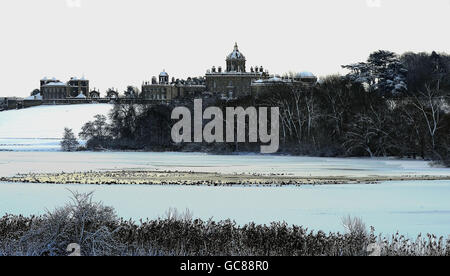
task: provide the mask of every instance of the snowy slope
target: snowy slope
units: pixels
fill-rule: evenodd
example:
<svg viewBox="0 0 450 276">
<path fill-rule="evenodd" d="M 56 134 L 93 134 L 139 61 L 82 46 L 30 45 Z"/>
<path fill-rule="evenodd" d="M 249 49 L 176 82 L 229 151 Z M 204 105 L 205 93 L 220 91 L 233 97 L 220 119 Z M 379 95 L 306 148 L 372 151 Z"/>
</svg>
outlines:
<svg viewBox="0 0 450 276">
<path fill-rule="evenodd" d="M 83 105 L 68 105 L 46 106 L 41 106 L 18 110 L 13 110 L 0 112 L 0 149 L 13 150 L 57 150 L 59 146 L 58 144 L 63 133 L 65 127 L 73 129 L 74 133 L 78 134 L 85 123 L 93 119 L 95 115 L 100 114 L 107 115 L 111 108 L 110 104 L 87 104 Z"/>
</svg>

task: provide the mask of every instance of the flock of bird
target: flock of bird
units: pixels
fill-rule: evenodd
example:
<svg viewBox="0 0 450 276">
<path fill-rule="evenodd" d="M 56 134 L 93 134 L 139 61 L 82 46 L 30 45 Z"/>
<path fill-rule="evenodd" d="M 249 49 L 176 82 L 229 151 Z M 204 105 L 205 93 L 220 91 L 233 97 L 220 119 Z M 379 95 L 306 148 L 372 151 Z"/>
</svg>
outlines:
<svg viewBox="0 0 450 276">
<path fill-rule="evenodd" d="M 120 170 L 122 171 L 81 172 L 65 173 L 67 172 L 48 174 L 27 174 L 6 178 L 0 178 L 0 182 L 10 182 L 56 184 L 80 184 L 103 185 L 175 185 L 198 186 L 277 186 L 275 187 L 284 186 L 318 185 L 329 184 L 341 184 L 355 183 L 357 182 L 347 179 L 317 178 L 305 177 L 297 177 L 290 175 L 282 174 L 267 174 L 267 175 L 255 173 L 241 174 L 236 173 L 232 174 L 209 173 L 188 171 L 183 172 L 177 171 L 148 171 Z"/>
</svg>

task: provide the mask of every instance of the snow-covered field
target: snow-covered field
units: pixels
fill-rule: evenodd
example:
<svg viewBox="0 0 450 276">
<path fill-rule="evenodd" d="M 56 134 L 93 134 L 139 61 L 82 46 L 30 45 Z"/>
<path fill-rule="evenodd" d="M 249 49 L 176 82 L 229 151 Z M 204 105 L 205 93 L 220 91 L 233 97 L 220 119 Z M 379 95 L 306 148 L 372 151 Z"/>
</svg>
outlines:
<svg viewBox="0 0 450 276">
<path fill-rule="evenodd" d="M 0 150 L 30 151 L 34 150 L 43 151 L 54 151 L 59 150 L 59 143 L 65 127 L 73 129 L 75 134 L 78 134 L 85 123 L 92 120 L 95 115 L 100 114 L 107 115 L 111 108 L 110 104 L 87 104 L 85 105 L 57 105 L 39 106 L 30 108 L 0 112 Z"/>
</svg>

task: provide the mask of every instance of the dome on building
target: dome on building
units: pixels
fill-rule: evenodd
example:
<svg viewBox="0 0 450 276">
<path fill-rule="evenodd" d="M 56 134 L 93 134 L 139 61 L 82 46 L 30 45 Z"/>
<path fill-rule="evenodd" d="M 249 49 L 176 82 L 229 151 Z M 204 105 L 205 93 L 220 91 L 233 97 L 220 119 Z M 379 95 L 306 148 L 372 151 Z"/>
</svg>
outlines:
<svg viewBox="0 0 450 276">
<path fill-rule="evenodd" d="M 235 59 L 241 60 L 245 60 L 245 56 L 239 51 L 237 43 L 236 43 L 234 47 L 234 49 L 232 53 L 231 53 L 227 56 L 227 60 L 237 60 Z"/>
<path fill-rule="evenodd" d="M 313 73 L 306 71 L 302 72 L 301 72 L 297 74 L 296 78 L 316 78 L 316 77 Z"/>
<path fill-rule="evenodd" d="M 164 70 L 160 73 L 159 78 L 159 83 L 162 84 L 169 84 L 169 74 Z"/>
<path fill-rule="evenodd" d="M 310 84 L 316 83 L 318 78 L 312 73 L 307 71 L 305 71 L 297 74 L 296 75 L 294 79 L 296 80 L 294 81 L 299 81 L 305 83 L 312 83 Z"/>
<path fill-rule="evenodd" d="M 226 72 L 235 72 L 244 73 L 246 72 L 246 68 L 245 63 L 246 65 L 246 60 L 243 54 L 239 51 L 237 43 L 236 43 L 234 47 L 234 49 L 232 53 L 227 56 L 226 61 L 227 66 L 226 67 Z"/>
</svg>

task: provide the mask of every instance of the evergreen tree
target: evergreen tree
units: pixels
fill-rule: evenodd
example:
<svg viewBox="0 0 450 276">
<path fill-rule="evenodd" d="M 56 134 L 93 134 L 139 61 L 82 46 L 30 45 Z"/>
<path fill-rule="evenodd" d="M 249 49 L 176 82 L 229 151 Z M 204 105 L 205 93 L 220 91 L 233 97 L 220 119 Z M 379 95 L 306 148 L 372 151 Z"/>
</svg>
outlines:
<svg viewBox="0 0 450 276">
<path fill-rule="evenodd" d="M 61 147 L 62 151 L 69 152 L 76 151 L 79 146 L 79 144 L 72 130 L 73 129 L 65 128 L 64 131 L 63 139 L 60 144 L 61 144 Z"/>
<path fill-rule="evenodd" d="M 396 54 L 388 51 L 380 50 L 371 54 L 366 62 L 342 66 L 342 67 L 351 71 L 347 76 L 351 81 L 364 84 L 370 92 L 376 92 L 382 95 L 387 94 L 397 95 L 407 90 L 406 79 L 407 71 Z"/>
</svg>

